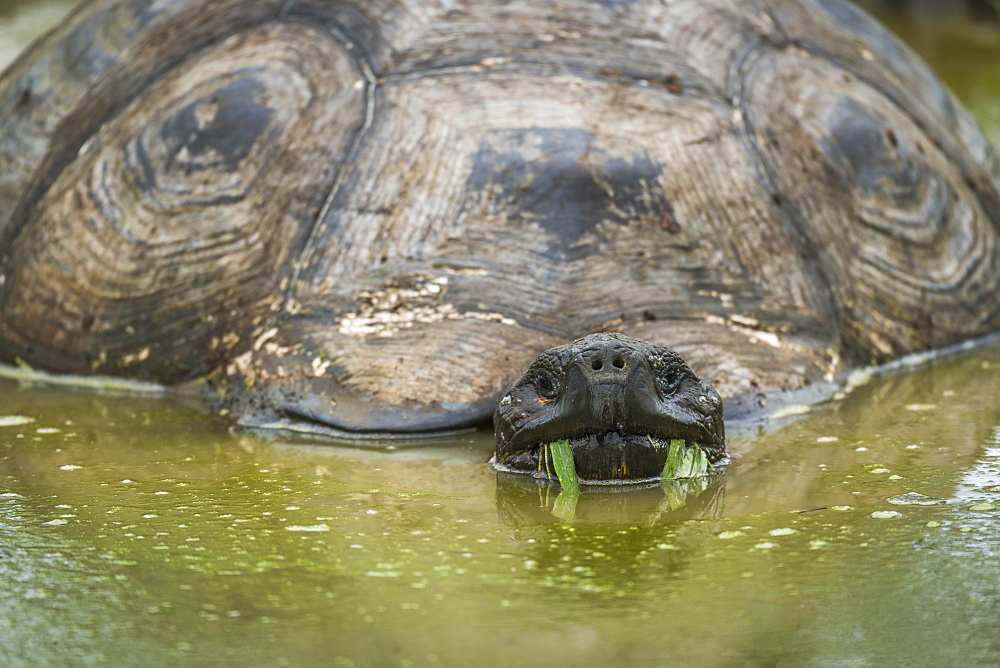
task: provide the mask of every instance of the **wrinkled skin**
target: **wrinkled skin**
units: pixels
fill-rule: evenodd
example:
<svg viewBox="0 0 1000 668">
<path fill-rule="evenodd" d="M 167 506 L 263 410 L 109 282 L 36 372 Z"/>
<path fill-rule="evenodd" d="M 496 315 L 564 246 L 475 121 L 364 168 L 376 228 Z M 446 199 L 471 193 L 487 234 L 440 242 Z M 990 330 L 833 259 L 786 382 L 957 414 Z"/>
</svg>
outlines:
<svg viewBox="0 0 1000 668">
<path fill-rule="evenodd" d="M 722 403 L 715 389 L 698 377 L 673 349 L 614 333 L 598 333 L 543 352 L 502 396 L 493 419 L 497 441 L 494 467 L 504 471 L 532 473 L 540 478 L 553 479 L 551 457 L 544 445 L 568 438 L 580 480 L 585 483 L 638 482 L 659 479 L 672 438 L 699 444 L 713 465 L 723 463 L 726 455 Z"/>
</svg>

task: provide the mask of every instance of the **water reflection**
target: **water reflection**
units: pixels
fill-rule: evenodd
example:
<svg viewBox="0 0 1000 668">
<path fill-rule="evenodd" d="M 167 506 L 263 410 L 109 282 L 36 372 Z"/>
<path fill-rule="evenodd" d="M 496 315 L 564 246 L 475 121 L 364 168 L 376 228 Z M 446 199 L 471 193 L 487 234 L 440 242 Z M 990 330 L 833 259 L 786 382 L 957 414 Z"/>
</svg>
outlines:
<svg viewBox="0 0 1000 668">
<path fill-rule="evenodd" d="M 694 518 L 716 518 L 722 516 L 724 506 L 725 486 L 724 474 L 716 474 L 710 477 L 685 480 L 668 480 L 658 484 L 618 486 L 604 488 L 586 487 L 580 496 L 561 491 L 558 485 L 529 476 L 498 472 L 496 476 L 496 504 L 499 517 L 504 525 L 515 528 L 538 524 L 561 523 L 652 526 L 660 523 L 681 521 Z"/>
</svg>

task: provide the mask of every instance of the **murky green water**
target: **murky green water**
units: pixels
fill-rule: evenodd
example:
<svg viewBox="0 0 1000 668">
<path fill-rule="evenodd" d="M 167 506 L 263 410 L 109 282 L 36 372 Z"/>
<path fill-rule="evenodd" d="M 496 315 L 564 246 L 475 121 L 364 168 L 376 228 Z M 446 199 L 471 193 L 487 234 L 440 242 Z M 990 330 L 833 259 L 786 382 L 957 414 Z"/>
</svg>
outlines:
<svg viewBox="0 0 1000 668">
<path fill-rule="evenodd" d="M 797 665 L 989 665 L 1000 653 L 1000 346 L 967 357 L 870 383 L 840 402 L 763 437 L 747 434 L 734 440 L 738 461 L 724 480 L 675 511 L 660 488 L 625 494 L 583 495 L 570 522 L 554 518 L 555 494 L 500 482 L 483 463 L 492 447 L 490 434 L 474 434 L 440 447 L 382 453 L 297 443 L 228 431 L 216 418 L 170 400 L 123 398 L 0 383 L 3 413 L 32 421 L 0 427 L 0 663 L 8 665 L 72 663 L 316 665 L 580 665 L 593 663 L 731 665 L 746 662 Z M 888 499 L 910 491 L 943 500 L 935 505 L 895 505 Z"/>
<path fill-rule="evenodd" d="M 429 447 L 384 453 L 326 446 L 229 430 L 225 422 L 181 401 L 107 396 L 0 382 L 0 665 L 595 665 L 996 665 L 1000 641 L 1000 345 L 942 363 L 873 381 L 839 402 L 765 433 L 746 432 L 732 440 L 737 461 L 723 481 L 684 501 L 660 489 L 585 495 L 573 505 L 542 489 L 499 481 L 483 463 L 492 449 L 492 435 L 481 432 Z M 980 80 L 997 82 L 1000 62 L 956 37 L 942 57 L 976 64 L 950 80 L 976 112 L 998 137 L 1000 85 L 982 89 Z M 896 497 L 912 491 L 940 501 L 931 505 L 896 505 Z M 9 42 L 12 17 L 0 4 L 0 42 Z M 18 17 L 36 10 L 22 2 Z"/>
</svg>

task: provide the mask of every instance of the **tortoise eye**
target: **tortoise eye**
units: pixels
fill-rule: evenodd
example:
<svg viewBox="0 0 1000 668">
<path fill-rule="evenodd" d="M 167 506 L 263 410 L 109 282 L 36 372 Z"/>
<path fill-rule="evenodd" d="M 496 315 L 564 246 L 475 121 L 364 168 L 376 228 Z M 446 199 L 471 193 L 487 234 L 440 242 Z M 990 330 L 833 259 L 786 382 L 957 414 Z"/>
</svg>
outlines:
<svg viewBox="0 0 1000 668">
<path fill-rule="evenodd" d="M 675 370 L 669 369 L 664 371 L 660 377 L 660 387 L 664 394 L 670 394 L 675 390 L 680 381 L 680 376 Z"/>
<path fill-rule="evenodd" d="M 555 397 L 557 393 L 557 385 L 551 374 L 544 372 L 539 374 L 535 381 L 535 385 L 540 395 L 550 399 Z"/>
</svg>

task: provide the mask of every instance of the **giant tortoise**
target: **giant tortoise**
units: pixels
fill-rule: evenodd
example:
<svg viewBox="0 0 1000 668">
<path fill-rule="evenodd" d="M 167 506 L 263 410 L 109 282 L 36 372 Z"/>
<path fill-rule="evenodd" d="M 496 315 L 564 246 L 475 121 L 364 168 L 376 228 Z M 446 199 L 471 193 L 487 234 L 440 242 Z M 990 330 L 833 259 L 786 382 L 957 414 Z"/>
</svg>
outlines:
<svg viewBox="0 0 1000 668">
<path fill-rule="evenodd" d="M 596 331 L 614 331 L 671 347 L 718 390 L 730 416 L 758 408 L 778 393 L 836 379 L 848 369 L 985 335 L 1000 328 L 1000 160 L 975 123 L 923 63 L 861 10 L 839 0 L 181 0 L 96 0 L 83 5 L 12 64 L 0 80 L 0 357 L 59 373 L 117 375 L 200 391 L 220 402 L 242 425 L 281 426 L 334 434 L 426 433 L 486 422 L 508 384 L 543 350 Z"/>
</svg>

